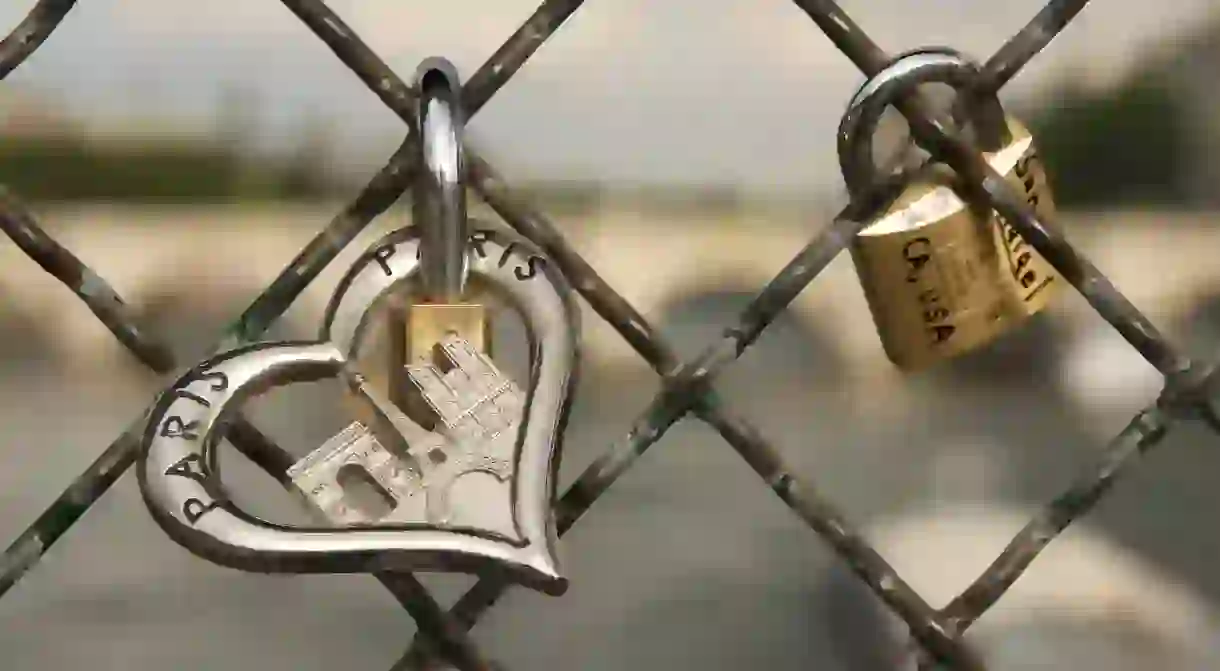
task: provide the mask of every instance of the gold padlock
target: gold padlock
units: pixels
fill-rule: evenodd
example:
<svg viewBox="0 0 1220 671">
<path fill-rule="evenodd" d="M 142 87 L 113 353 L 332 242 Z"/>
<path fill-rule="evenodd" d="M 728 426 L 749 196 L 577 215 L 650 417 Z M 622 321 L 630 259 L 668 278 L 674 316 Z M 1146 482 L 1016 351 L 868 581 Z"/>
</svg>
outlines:
<svg viewBox="0 0 1220 671">
<path fill-rule="evenodd" d="M 432 416 L 415 385 L 408 379 L 407 366 L 437 356 L 437 345 L 450 333 L 458 334 L 483 354 L 491 355 L 491 315 L 477 288 L 468 284 L 469 252 L 479 246 L 478 233 L 472 234 L 467 212 L 463 147 L 464 116 L 461 106 L 461 84 L 456 68 L 446 59 L 428 58 L 420 65 L 415 78 L 418 94 L 416 122 L 419 166 L 413 188 L 413 223 L 420 236 L 418 272 L 406 298 L 387 310 L 389 374 L 386 383 L 390 400 L 423 425 Z M 368 411 L 352 401 L 358 417 L 365 419 Z"/>
<path fill-rule="evenodd" d="M 438 355 L 438 345 L 449 332 L 459 335 L 485 354 L 490 354 L 491 328 L 487 306 L 476 298 L 467 280 L 471 245 L 470 224 L 467 211 L 463 143 L 465 116 L 462 109 L 460 77 L 452 63 L 442 58 L 429 58 L 420 65 L 416 77 L 419 98 L 416 117 L 419 134 L 419 169 L 413 193 L 413 221 L 420 233 L 419 291 L 403 312 L 391 316 L 391 328 L 402 335 L 402 342 L 392 336 L 391 369 L 395 374 L 391 382 L 391 398 L 410 414 L 422 418 L 431 417 L 418 388 L 406 379 L 406 366 Z"/>
<path fill-rule="evenodd" d="M 953 171 L 933 161 L 913 171 L 909 186 L 886 210 L 858 234 L 849 248 L 887 358 L 902 369 L 912 371 L 986 345 L 1045 307 L 1060 282 L 1055 271 L 998 213 L 969 204 L 957 193 Z M 849 193 L 855 197 L 877 177 L 872 157 L 872 137 L 885 104 L 922 82 L 939 81 L 953 85 L 988 164 L 1020 191 L 1043 220 L 1054 212 L 1049 184 L 1028 130 L 1004 111 L 995 95 L 979 96 L 962 93 L 978 68 L 959 54 L 946 49 L 907 53 L 862 86 L 844 116 L 839 135 L 839 159 Z"/>
</svg>

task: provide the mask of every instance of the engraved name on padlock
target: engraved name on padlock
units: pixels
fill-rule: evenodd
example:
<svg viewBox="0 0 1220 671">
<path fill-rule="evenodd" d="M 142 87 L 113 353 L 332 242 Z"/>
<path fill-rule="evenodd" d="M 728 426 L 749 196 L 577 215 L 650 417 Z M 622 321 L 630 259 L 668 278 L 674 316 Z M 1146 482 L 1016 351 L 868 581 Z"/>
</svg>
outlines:
<svg viewBox="0 0 1220 671">
<path fill-rule="evenodd" d="M 510 483 L 498 504 L 512 521 L 512 528 L 466 528 L 428 523 L 348 528 L 298 528 L 261 520 L 241 510 L 228 497 L 219 477 L 218 446 L 224 421 L 248 397 L 288 384 L 344 376 L 359 381 L 347 368 L 357 357 L 376 306 L 387 299 L 396 286 L 415 279 L 419 266 L 417 231 L 409 228 L 393 232 L 364 254 L 344 277 L 329 303 L 319 341 L 262 343 L 241 347 L 207 360 L 181 377 L 159 400 L 151 413 L 139 456 L 138 475 L 142 496 L 154 519 L 170 537 L 196 555 L 225 566 L 264 573 L 350 573 L 389 570 L 449 571 L 499 575 L 550 594 L 561 594 L 568 584 L 559 571 L 552 506 L 561 444 L 577 372 L 579 337 L 577 307 L 566 282 L 531 243 L 496 231 L 476 231 L 471 235 L 468 259 L 471 277 L 498 292 L 520 312 L 528 327 L 530 376 L 521 386 L 527 401 L 513 450 Z M 393 414 L 392 405 L 381 401 L 379 408 Z"/>
<path fill-rule="evenodd" d="M 980 209 L 964 201 L 954 189 L 955 174 L 933 161 L 913 173 L 910 184 L 891 206 L 853 240 L 851 254 L 887 357 L 902 369 L 913 370 L 985 346 L 1043 308 L 1059 285 L 1056 271 L 995 212 Z M 864 85 L 851 102 L 840 126 L 839 156 L 849 193 L 856 194 L 876 177 L 872 157 L 872 135 L 886 106 L 921 83 L 936 81 L 951 84 L 962 98 L 977 71 L 972 63 L 949 49 L 930 49 L 905 54 Z M 1041 215 L 1054 213 L 1049 184 L 1027 129 L 1005 113 L 994 95 L 969 100 L 970 118 L 988 164 L 1018 188 Z"/>
</svg>

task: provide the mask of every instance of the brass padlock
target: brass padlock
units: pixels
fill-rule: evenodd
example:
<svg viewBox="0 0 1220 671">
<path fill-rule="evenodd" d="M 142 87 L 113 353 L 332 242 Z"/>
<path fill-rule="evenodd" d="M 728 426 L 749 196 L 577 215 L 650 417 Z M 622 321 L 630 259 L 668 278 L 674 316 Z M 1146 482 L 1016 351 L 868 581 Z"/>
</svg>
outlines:
<svg viewBox="0 0 1220 671">
<path fill-rule="evenodd" d="M 471 261 L 468 255 L 481 249 L 480 233 L 472 233 L 467 211 L 463 141 L 465 117 L 462 109 L 460 76 L 453 64 L 443 58 L 428 58 L 418 67 L 415 79 L 418 96 L 416 123 L 419 166 L 412 190 L 412 224 L 419 233 L 419 271 L 413 282 L 403 288 L 388 305 L 386 316 L 389 378 L 385 382 L 390 400 L 420 422 L 431 416 L 418 388 L 410 380 L 407 367 L 424 362 L 433 363 L 444 358 L 437 346 L 450 334 L 457 334 L 482 354 L 491 355 L 491 316 L 479 287 L 467 281 Z M 354 415 L 369 423 L 368 408 L 352 399 L 348 399 Z"/>
<path fill-rule="evenodd" d="M 913 172 L 909 187 L 852 241 L 851 254 L 886 355 L 896 366 L 909 371 L 985 346 L 1045 307 L 1060 283 L 1055 270 L 997 212 L 972 205 L 959 195 L 953 171 L 931 160 Z M 863 85 L 849 106 L 839 129 L 839 160 L 849 193 L 856 198 L 876 177 L 872 137 L 884 108 L 919 83 L 938 81 L 952 85 L 962 112 L 989 164 L 1023 194 L 1045 222 L 1054 212 L 1049 183 L 1027 128 L 1005 113 L 995 95 L 975 95 L 968 87 L 977 75 L 977 65 L 949 49 L 908 52 Z"/>
<path fill-rule="evenodd" d="M 448 331 L 456 332 L 486 354 L 490 339 L 486 307 L 471 300 L 467 279 L 471 241 L 467 209 L 463 141 L 465 118 L 461 103 L 461 84 L 456 68 L 445 59 L 432 58 L 424 61 L 416 77 L 419 94 L 417 121 L 420 134 L 419 146 L 421 167 L 413 195 L 413 220 L 421 235 L 421 293 L 407 310 L 407 357 L 410 362 L 426 356 Z"/>
</svg>

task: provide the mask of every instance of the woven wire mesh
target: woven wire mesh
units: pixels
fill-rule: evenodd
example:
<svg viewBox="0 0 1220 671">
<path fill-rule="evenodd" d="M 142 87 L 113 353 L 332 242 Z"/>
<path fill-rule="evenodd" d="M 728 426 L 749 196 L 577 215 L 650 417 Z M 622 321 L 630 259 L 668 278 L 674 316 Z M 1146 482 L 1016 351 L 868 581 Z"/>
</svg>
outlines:
<svg viewBox="0 0 1220 671">
<path fill-rule="evenodd" d="M 611 485 L 677 421 L 690 414 L 713 427 L 787 506 L 797 513 L 906 624 L 922 650 L 925 668 L 983 669 L 982 660 L 961 639 L 966 630 L 1005 594 L 1045 547 L 1075 520 L 1090 511 L 1138 457 L 1161 442 L 1175 422 L 1198 419 L 1220 430 L 1211 395 L 1217 385 L 1212 365 L 1196 364 L 1179 351 L 1071 244 L 1001 185 L 987 179 L 980 154 L 968 142 L 945 132 L 914 93 L 897 106 L 909 122 L 913 139 L 979 187 L 974 195 L 1001 213 L 1165 379 L 1164 391 L 1113 439 L 1097 464 L 1041 509 L 988 568 L 942 610 L 930 607 L 811 483 L 800 481 L 752 423 L 729 408 L 711 388 L 715 375 L 736 359 L 840 252 L 875 213 L 895 184 L 880 183 L 852 202 L 772 279 L 716 342 L 684 363 L 647 320 L 596 273 L 546 216 L 517 197 L 497 170 L 468 146 L 469 185 L 507 224 L 543 248 L 586 300 L 662 378 L 662 390 L 636 419 L 627 435 L 594 461 L 556 502 L 559 533 L 564 535 Z M 214 352 L 257 340 L 347 244 L 409 189 L 415 169 L 415 136 L 408 132 L 401 146 L 357 196 L 295 258 L 229 328 Z M 0 227 L 26 254 L 72 290 L 134 356 L 157 374 L 173 373 L 177 365 L 168 347 L 139 328 L 132 311 L 106 282 L 46 233 L 16 195 L 0 187 Z M 418 623 L 418 635 L 394 669 L 421 669 L 444 663 L 463 670 L 502 668 L 471 642 L 468 632 L 507 589 L 507 583 L 483 577 L 447 611 L 412 574 L 384 572 L 375 576 Z M 5 552 L 0 562 L 0 597 L 13 587 L 133 463 L 145 419 L 141 414 Z M 322 0 L 280 0 L 408 125 L 414 114 L 416 95 Z M 584 2 L 579 0 L 546 0 L 464 85 L 463 104 L 474 115 Z M 1088 0 L 1052 0 L 983 65 L 978 86 L 985 92 L 998 91 L 1084 8 Z M 891 58 L 832 0 L 793 0 L 864 75 L 876 75 Z M 76 0 L 41 0 L 0 44 L 0 78 L 8 75 L 40 47 L 76 4 Z M 226 436 L 239 451 L 283 483 L 294 458 L 243 417 L 236 418 Z"/>
</svg>

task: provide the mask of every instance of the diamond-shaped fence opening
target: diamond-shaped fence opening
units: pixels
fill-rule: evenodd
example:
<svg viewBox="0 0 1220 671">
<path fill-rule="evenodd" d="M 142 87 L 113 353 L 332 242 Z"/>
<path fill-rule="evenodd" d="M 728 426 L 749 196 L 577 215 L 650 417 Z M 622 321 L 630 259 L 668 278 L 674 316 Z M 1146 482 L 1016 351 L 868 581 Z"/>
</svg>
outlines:
<svg viewBox="0 0 1220 671">
<path fill-rule="evenodd" d="M 662 389 L 622 439 L 592 463 L 556 503 L 560 533 L 565 533 L 616 480 L 677 421 L 690 413 L 715 429 L 787 506 L 834 549 L 849 568 L 904 621 L 922 650 L 925 668 L 983 669 L 983 662 L 961 638 L 969 626 L 991 607 L 1062 530 L 1097 504 L 1123 470 L 1160 441 L 1178 420 L 1193 419 L 1220 426 L 1209 392 L 1215 385 L 1211 367 L 1195 364 L 1171 345 L 1084 256 L 1001 185 L 987 179 L 981 156 L 972 146 L 931 121 L 914 94 L 897 105 L 910 123 L 912 137 L 980 187 L 975 195 L 1006 218 L 1166 380 L 1164 391 L 1114 439 L 1098 464 L 1042 509 L 983 573 L 943 610 L 934 609 L 869 545 L 853 525 L 810 483 L 800 481 L 752 423 L 726 406 L 710 385 L 718 372 L 735 360 L 844 247 L 897 185 L 886 181 L 852 202 L 769 282 L 715 342 L 689 361 L 681 362 L 645 318 L 600 278 L 546 216 L 518 198 L 493 166 L 468 147 L 469 181 L 479 196 L 509 225 L 544 249 L 585 299 L 663 378 Z M 413 136 L 409 134 L 387 164 L 236 320 L 215 349 L 222 350 L 258 339 L 349 242 L 404 193 L 415 170 Z M 499 668 L 467 636 L 479 617 L 504 594 L 507 584 L 484 576 L 446 611 L 412 574 L 384 572 L 375 576 L 414 617 L 420 632 L 395 668 L 432 668 L 441 660 L 463 670 Z M 176 368 L 169 349 L 138 328 L 129 308 L 107 284 L 42 230 L 17 195 L 1 191 L 0 226 L 39 265 L 69 287 L 140 361 L 159 374 Z M 6 551 L 0 565 L 0 594 L 7 593 L 133 463 L 144 418 L 141 414 Z M 280 0 L 404 122 L 412 118 L 416 96 L 321 0 Z M 475 114 L 582 4 L 581 0 L 547 0 L 466 83 L 462 94 L 468 114 Z M 984 64 L 977 87 L 998 91 L 1085 7 L 1087 0 L 1053 0 Z M 793 0 L 864 74 L 875 75 L 891 60 L 833 0 Z M 73 7 L 76 0 L 40 0 L 26 18 L 0 45 L 0 76 L 6 76 L 40 46 Z M 244 417 L 237 417 L 226 436 L 243 454 L 281 481 L 293 459 Z"/>
</svg>

